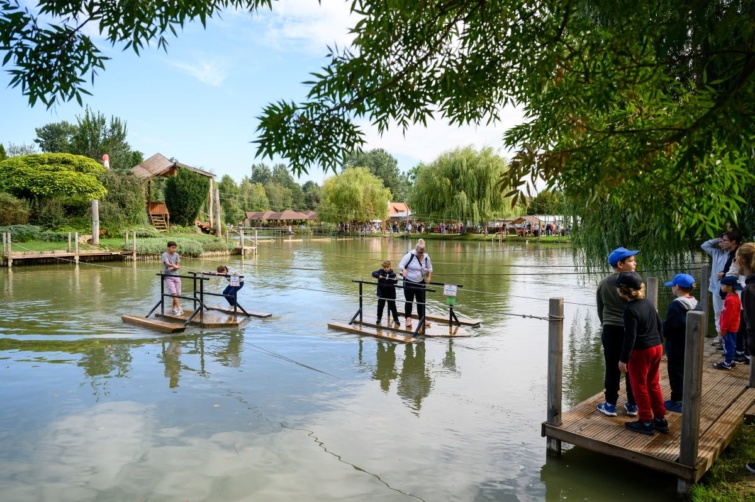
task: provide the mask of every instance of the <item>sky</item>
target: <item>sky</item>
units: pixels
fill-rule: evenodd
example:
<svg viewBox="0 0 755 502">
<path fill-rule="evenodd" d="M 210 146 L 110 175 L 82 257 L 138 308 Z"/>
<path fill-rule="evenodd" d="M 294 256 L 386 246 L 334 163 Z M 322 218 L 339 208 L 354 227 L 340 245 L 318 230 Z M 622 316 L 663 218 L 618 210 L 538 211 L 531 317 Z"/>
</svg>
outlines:
<svg viewBox="0 0 755 502">
<path fill-rule="evenodd" d="M 154 46 L 144 49 L 139 57 L 132 51 L 110 46 L 92 25 L 87 32 L 110 60 L 88 88 L 93 95 L 84 97 L 84 105 L 108 117 L 119 117 L 127 123 L 129 144 L 147 157 L 157 153 L 222 176 L 228 174 L 238 182 L 245 176 L 251 176 L 251 164 L 263 162 L 271 166 L 283 159 L 256 159 L 255 133 L 264 105 L 281 100 L 301 102 L 309 89 L 302 83 L 327 63 L 327 46 L 345 47 L 350 41 L 348 30 L 357 20 L 349 12 L 350 0 L 281 0 L 274 2 L 273 9 L 254 12 L 225 12 L 220 19 L 208 20 L 206 29 L 198 23 L 186 25 L 176 38 L 169 38 L 168 53 Z M 366 150 L 382 148 L 395 157 L 404 173 L 420 162 L 430 163 L 447 150 L 471 145 L 477 148 L 490 146 L 504 156 L 503 135 L 506 129 L 522 121 L 521 111 L 505 110 L 503 121 L 494 126 L 458 127 L 439 121 L 413 126 L 405 133 L 399 128 L 392 128 L 381 136 L 375 128 L 365 122 Z M 36 137 L 35 128 L 64 120 L 74 123 L 85 111 L 75 101 L 59 105 L 49 110 L 41 103 L 31 108 L 19 88 L 8 88 L 7 67 L 0 69 L 0 144 L 31 145 Z M 300 184 L 310 180 L 320 183 L 331 174 L 315 167 L 297 180 Z"/>
</svg>

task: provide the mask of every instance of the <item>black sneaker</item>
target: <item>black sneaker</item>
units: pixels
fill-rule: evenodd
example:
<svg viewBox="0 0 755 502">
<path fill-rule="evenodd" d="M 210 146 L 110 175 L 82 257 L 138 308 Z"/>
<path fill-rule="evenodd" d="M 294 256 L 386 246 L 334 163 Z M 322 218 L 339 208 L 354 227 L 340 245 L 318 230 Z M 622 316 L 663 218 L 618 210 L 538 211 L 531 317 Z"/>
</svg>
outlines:
<svg viewBox="0 0 755 502">
<path fill-rule="evenodd" d="M 637 421 L 627 422 L 624 424 L 626 428 L 632 431 L 648 435 L 653 435 L 655 429 L 653 423 L 648 423 L 646 424 L 639 420 Z"/>
<path fill-rule="evenodd" d="M 400 328 L 400 322 L 399 320 L 395 320 L 394 323 L 396 328 Z"/>
<path fill-rule="evenodd" d="M 380 325 L 382 322 L 380 318 L 379 317 L 376 321 L 376 324 Z"/>
<path fill-rule="evenodd" d="M 664 417 L 664 419 L 654 418 L 653 422 L 653 426 L 656 431 L 663 433 L 667 433 L 669 430 L 669 426 L 667 421 Z"/>
<path fill-rule="evenodd" d="M 735 363 L 726 363 L 725 361 L 721 361 L 721 362 L 712 364 L 715 369 L 730 370 L 735 367 Z"/>
</svg>

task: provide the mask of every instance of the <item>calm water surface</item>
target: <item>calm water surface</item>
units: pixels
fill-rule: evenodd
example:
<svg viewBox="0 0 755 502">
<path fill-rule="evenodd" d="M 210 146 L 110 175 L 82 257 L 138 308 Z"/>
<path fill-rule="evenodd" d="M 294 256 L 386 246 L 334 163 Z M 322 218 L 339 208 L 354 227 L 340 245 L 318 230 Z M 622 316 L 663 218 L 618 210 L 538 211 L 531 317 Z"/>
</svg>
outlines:
<svg viewBox="0 0 755 502">
<path fill-rule="evenodd" d="M 399 345 L 328 330 L 329 320 L 348 321 L 358 307 L 356 278 L 366 278 L 388 257 L 396 266 L 409 244 L 402 240 L 371 239 L 347 241 L 278 241 L 261 244 L 258 260 L 230 261 L 248 277 L 239 297 L 245 307 L 274 314 L 271 319 L 255 319 L 240 329 L 194 329 L 181 336 L 161 335 L 120 322 L 122 313 L 145 315 L 159 299 L 158 263 L 17 267 L 1 270 L 0 335 L 0 498 L 4 501 L 93 501 L 378 500 L 382 501 L 587 500 L 673 500 L 677 481 L 600 455 L 573 448 L 558 459 L 547 459 L 540 427 L 546 412 L 547 322 L 522 316 L 547 316 L 549 297 L 565 297 L 564 405 L 568 406 L 602 390 L 602 360 L 592 278 L 575 273 L 569 249 L 531 245 L 428 242 L 428 250 L 435 268 L 434 280 L 463 284 L 456 307 L 460 313 L 483 320 L 472 338 L 430 339 L 418 344 Z M 185 259 L 184 270 L 213 270 L 218 261 Z M 445 312 L 441 294 L 429 294 L 430 311 Z M 374 291 L 369 287 L 366 311 L 375 311 Z M 214 278 L 209 287 L 217 291 L 225 285 Z"/>
</svg>

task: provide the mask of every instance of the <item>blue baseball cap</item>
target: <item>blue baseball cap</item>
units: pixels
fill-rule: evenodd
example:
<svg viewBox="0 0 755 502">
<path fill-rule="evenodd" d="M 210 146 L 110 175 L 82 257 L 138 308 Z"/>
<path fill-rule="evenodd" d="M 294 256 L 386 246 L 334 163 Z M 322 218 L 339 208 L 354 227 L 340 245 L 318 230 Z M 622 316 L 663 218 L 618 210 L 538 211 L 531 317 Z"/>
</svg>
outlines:
<svg viewBox="0 0 755 502">
<path fill-rule="evenodd" d="M 628 250 L 623 247 L 619 247 L 611 252 L 608 257 L 608 262 L 611 267 L 616 267 L 619 261 L 621 261 L 640 252 L 639 250 Z"/>
<path fill-rule="evenodd" d="M 665 283 L 665 286 L 676 286 L 688 289 L 692 289 L 695 285 L 694 277 L 688 274 L 681 273 L 676 275 L 671 281 Z"/>
<path fill-rule="evenodd" d="M 736 276 L 725 276 L 720 280 L 721 285 L 726 285 L 734 287 L 734 289 L 738 291 L 743 289 Z"/>
</svg>

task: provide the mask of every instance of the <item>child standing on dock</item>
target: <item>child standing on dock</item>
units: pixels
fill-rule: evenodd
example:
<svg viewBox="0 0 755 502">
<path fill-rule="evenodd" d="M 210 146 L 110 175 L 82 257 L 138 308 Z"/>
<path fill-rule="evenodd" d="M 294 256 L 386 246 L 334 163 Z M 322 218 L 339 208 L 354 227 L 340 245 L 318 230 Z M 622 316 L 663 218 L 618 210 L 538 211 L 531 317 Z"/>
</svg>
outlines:
<svg viewBox="0 0 755 502">
<path fill-rule="evenodd" d="M 397 281 L 397 277 L 391 266 L 391 262 L 386 260 L 382 264 L 382 268 L 372 273 L 373 277 L 378 279 L 377 292 L 378 299 L 377 318 L 377 324 L 381 323 L 383 311 L 386 303 L 388 304 L 388 319 L 392 315 L 395 323 L 395 327 L 400 327 L 400 323 L 395 301 L 396 295 L 396 290 L 395 285 Z"/>
<path fill-rule="evenodd" d="M 597 290 L 597 300 L 598 316 L 602 326 L 601 340 L 603 348 L 605 364 L 605 401 L 597 406 L 598 410 L 606 416 L 617 416 L 617 402 L 620 388 L 621 374 L 618 369 L 619 358 L 624 341 L 624 329 L 623 312 L 626 304 L 619 295 L 616 286 L 616 279 L 621 272 L 634 271 L 636 267 L 636 262 L 634 256 L 640 252 L 619 247 L 611 252 L 608 257 L 608 263 L 613 268 L 613 273 L 601 281 Z M 637 416 L 637 407 L 628 375 L 625 379 L 626 387 L 627 401 L 624 406 L 628 416 Z"/>
<path fill-rule="evenodd" d="M 663 353 L 661 334 L 662 322 L 653 304 L 645 299 L 646 289 L 640 275 L 634 272 L 623 272 L 618 275 L 616 282 L 619 295 L 628 302 L 624 310 L 623 316 L 625 331 L 624 341 L 618 365 L 619 369 L 622 373 L 628 372 L 638 409 L 639 420 L 625 423 L 627 429 L 647 435 L 653 435 L 655 431 L 668 432 L 669 427 L 665 417 L 666 412 L 659 381 L 660 365 Z"/>
<path fill-rule="evenodd" d="M 713 365 L 717 369 L 729 370 L 735 367 L 734 359 L 736 351 L 736 338 L 740 323 L 741 317 L 741 302 L 736 292 L 743 289 L 738 280 L 738 277 L 727 275 L 720 280 L 720 287 L 722 292 L 726 293 L 723 309 L 720 316 L 720 333 L 722 337 L 723 351 L 724 360 Z"/>
<path fill-rule="evenodd" d="M 669 304 L 666 318 L 663 322 L 663 334 L 666 340 L 667 368 L 671 390 L 671 398 L 663 403 L 667 411 L 682 413 L 683 386 L 686 328 L 686 319 L 688 311 L 697 309 L 698 301 L 691 294 L 695 286 L 694 278 L 690 274 L 679 273 L 673 279 L 664 285 L 672 287 L 672 294 L 677 297 Z"/>
<path fill-rule="evenodd" d="M 231 307 L 235 306 L 238 291 L 244 287 L 244 281 L 240 279 L 238 272 L 223 265 L 217 267 L 215 275 L 227 277 L 229 283 L 222 293 L 225 297 Z"/>
<path fill-rule="evenodd" d="M 178 276 L 178 270 L 180 267 L 180 256 L 177 252 L 177 244 L 173 241 L 167 241 L 167 251 L 163 253 L 161 258 L 163 266 L 164 281 L 169 293 L 173 296 L 171 313 L 175 315 L 184 315 L 178 298 L 181 294 L 181 282 Z"/>
</svg>

